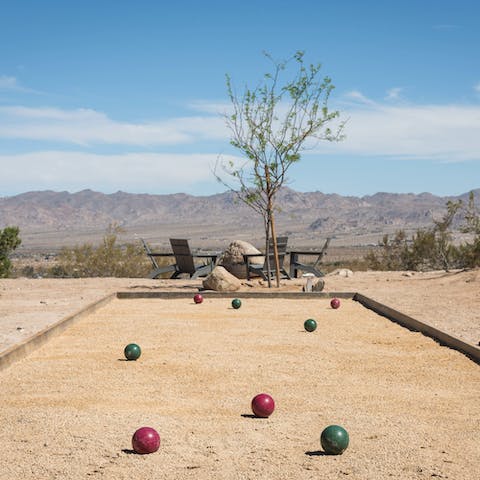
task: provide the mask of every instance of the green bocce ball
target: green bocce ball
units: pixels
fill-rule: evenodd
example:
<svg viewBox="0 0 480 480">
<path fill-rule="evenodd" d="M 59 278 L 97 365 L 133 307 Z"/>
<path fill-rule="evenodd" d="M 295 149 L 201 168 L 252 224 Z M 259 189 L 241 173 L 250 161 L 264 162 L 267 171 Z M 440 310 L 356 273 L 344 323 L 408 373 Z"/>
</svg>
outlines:
<svg viewBox="0 0 480 480">
<path fill-rule="evenodd" d="M 240 308 L 242 303 L 240 299 L 236 298 L 232 300 L 231 304 L 234 309 L 238 309 Z"/>
<path fill-rule="evenodd" d="M 312 332 L 316 330 L 317 326 L 317 322 L 313 319 L 307 319 L 304 323 L 304 327 L 307 332 Z"/>
<path fill-rule="evenodd" d="M 349 442 L 349 436 L 347 431 L 343 427 L 336 425 L 331 425 L 326 427 L 321 434 L 321 438 L 320 439 L 322 448 L 327 454 L 332 455 L 337 455 L 341 454 L 345 451 L 348 446 Z"/>
<path fill-rule="evenodd" d="M 141 349 L 137 344 L 133 343 L 131 343 L 126 346 L 124 350 L 124 354 L 127 360 L 136 360 L 140 357 L 141 353 Z"/>
</svg>

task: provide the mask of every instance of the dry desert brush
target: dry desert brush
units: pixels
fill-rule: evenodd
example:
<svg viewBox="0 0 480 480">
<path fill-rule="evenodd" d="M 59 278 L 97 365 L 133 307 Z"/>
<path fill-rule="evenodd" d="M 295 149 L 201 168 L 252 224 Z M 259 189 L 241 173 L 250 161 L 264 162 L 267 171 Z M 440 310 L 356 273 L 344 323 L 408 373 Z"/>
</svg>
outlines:
<svg viewBox="0 0 480 480">
<path fill-rule="evenodd" d="M 117 235 L 120 231 L 118 227 L 114 226 L 108 229 L 100 245 L 95 246 L 87 243 L 73 248 L 63 248 L 58 259 L 58 263 L 56 267 L 56 276 L 73 277 L 121 277 L 132 278 L 145 277 L 149 269 L 149 263 L 142 246 L 138 244 L 128 243 L 121 245 L 117 243 Z"/>
<path fill-rule="evenodd" d="M 392 238 L 385 234 L 379 245 L 379 252 L 371 252 L 364 257 L 370 269 L 379 270 L 414 270 L 418 271 L 435 270 L 448 270 L 460 268 L 472 268 L 480 266 L 480 212 L 475 203 L 474 193 L 470 192 L 468 204 L 466 204 L 461 200 L 447 202 L 445 215 L 439 220 L 435 220 L 430 228 L 418 230 L 409 240 L 404 230 L 398 230 Z M 452 226 L 455 218 L 462 215 L 460 232 L 469 235 L 471 239 L 458 245 L 454 243 L 454 238 Z"/>
</svg>

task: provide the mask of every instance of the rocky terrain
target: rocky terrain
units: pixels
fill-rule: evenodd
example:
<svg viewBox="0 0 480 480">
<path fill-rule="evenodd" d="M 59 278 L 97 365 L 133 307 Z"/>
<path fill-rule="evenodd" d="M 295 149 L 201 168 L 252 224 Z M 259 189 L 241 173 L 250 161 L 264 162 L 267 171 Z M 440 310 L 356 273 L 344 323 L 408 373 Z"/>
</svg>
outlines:
<svg viewBox="0 0 480 480">
<path fill-rule="evenodd" d="M 115 224 L 124 228 L 124 238 L 130 240 L 136 237 L 142 237 L 159 246 L 168 245 L 168 238 L 175 236 L 191 238 L 197 246 L 203 248 L 224 246 L 234 239 L 241 239 L 260 245 L 263 237 L 262 218 L 241 202 L 230 192 L 208 196 L 193 196 L 182 193 L 167 195 L 133 194 L 122 192 L 107 194 L 86 190 L 75 193 L 46 191 L 26 193 L 10 197 L 0 198 L 0 229 L 10 224 L 21 227 L 22 249 L 43 251 L 86 242 L 96 242 L 102 237 L 109 225 Z M 401 229 L 411 232 L 431 226 L 433 221 L 442 217 L 446 210 L 446 201 L 461 199 L 468 201 L 468 192 L 454 197 L 440 197 L 429 193 L 415 194 L 410 193 L 402 194 L 380 193 L 369 196 L 357 197 L 317 192 L 301 193 L 285 187 L 278 195 L 277 232 L 289 235 L 289 244 L 302 247 L 317 246 L 327 237 L 333 237 L 332 245 L 358 246 L 376 244 L 383 235 Z"/>
</svg>

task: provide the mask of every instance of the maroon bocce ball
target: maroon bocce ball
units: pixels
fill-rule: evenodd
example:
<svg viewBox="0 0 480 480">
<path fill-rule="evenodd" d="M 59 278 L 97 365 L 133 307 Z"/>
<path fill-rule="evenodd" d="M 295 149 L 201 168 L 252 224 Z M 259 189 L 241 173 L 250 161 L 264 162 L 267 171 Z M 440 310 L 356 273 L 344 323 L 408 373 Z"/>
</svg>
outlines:
<svg viewBox="0 0 480 480">
<path fill-rule="evenodd" d="M 193 299 L 196 304 L 199 304 L 203 302 L 203 296 L 200 294 L 196 294 Z"/>
<path fill-rule="evenodd" d="M 141 427 L 133 433 L 132 442 L 132 446 L 134 451 L 138 454 L 147 454 L 156 452 L 160 446 L 160 437 L 157 431 L 150 427 Z"/>
<path fill-rule="evenodd" d="M 337 298 L 333 298 L 330 303 L 331 307 L 334 309 L 338 309 L 340 306 L 340 300 Z"/>
<path fill-rule="evenodd" d="M 257 395 L 252 399 L 251 406 L 253 412 L 257 417 L 264 418 L 268 418 L 273 412 L 275 408 L 275 403 L 272 397 L 266 393 L 262 393 Z"/>
</svg>

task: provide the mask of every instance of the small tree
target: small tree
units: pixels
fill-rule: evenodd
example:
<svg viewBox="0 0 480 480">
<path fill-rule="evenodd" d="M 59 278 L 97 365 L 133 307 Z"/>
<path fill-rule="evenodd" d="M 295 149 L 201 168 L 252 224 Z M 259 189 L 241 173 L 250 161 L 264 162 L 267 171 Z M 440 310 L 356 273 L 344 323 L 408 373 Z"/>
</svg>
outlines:
<svg viewBox="0 0 480 480">
<path fill-rule="evenodd" d="M 0 278 L 5 278 L 9 276 L 11 269 L 11 262 L 9 257 L 12 252 L 21 244 L 21 240 L 19 236 L 19 227 L 7 227 L 2 230 L 0 228 Z"/>
<path fill-rule="evenodd" d="M 451 227 L 455 216 L 462 206 L 462 200 L 455 201 L 457 202 L 449 201 L 447 203 L 447 212 L 441 220 L 434 221 L 434 226 L 433 230 L 435 237 L 435 255 L 438 263 L 445 271 L 449 271 L 452 265 L 453 260 L 456 254 L 456 249 L 452 242 L 452 236 Z"/>
<path fill-rule="evenodd" d="M 464 233 L 472 234 L 473 238 L 471 243 L 468 242 L 460 247 L 461 255 L 465 267 L 473 267 L 480 266 L 480 209 L 476 206 L 475 201 L 474 192 L 472 191 L 469 195 L 469 201 L 464 210 L 464 224 L 460 230 Z"/>
<path fill-rule="evenodd" d="M 400 230 L 395 232 L 394 238 L 390 238 L 388 234 L 384 235 L 378 246 L 380 250 L 378 254 L 371 250 L 364 258 L 370 268 L 377 270 L 398 270 L 403 268 L 408 253 L 407 238 L 404 230 Z"/>
<path fill-rule="evenodd" d="M 265 248 L 267 256 L 268 283 L 271 287 L 268 259 L 269 240 L 271 235 L 273 242 L 274 256 L 276 264 L 276 281 L 278 287 L 280 282 L 274 213 L 276 206 L 276 195 L 286 180 L 286 174 L 290 167 L 300 160 L 300 152 L 307 148 L 306 142 L 310 139 L 333 141 L 340 140 L 343 127 L 343 122 L 332 130 L 329 126 L 339 115 L 339 111 L 329 111 L 327 103 L 334 87 L 329 77 L 320 78 L 320 64 L 304 65 L 304 52 L 298 51 L 289 60 L 277 62 L 266 52 L 265 56 L 273 63 L 273 71 L 264 75 L 262 83 L 253 89 L 246 87 L 242 95 L 237 95 L 233 87 L 230 77 L 226 77 L 228 94 L 233 107 L 233 113 L 225 115 L 225 121 L 231 133 L 231 144 L 242 152 L 247 160 L 240 166 L 232 162 L 221 165 L 223 171 L 234 180 L 233 186 L 215 168 L 215 175 L 218 180 L 237 194 L 238 198 L 262 216 L 265 230 Z M 296 68 L 292 79 L 282 82 L 282 75 L 293 62 Z"/>
<path fill-rule="evenodd" d="M 418 229 L 409 242 L 404 230 L 397 231 L 394 238 L 390 239 L 388 235 L 384 235 L 383 240 L 379 243 L 380 251 L 378 255 L 372 251 L 366 255 L 365 259 L 371 268 L 379 270 L 417 270 L 442 268 L 447 271 L 458 263 L 458 250 L 453 244 L 451 226 L 455 216 L 462 206 L 461 200 L 456 202 L 448 201 L 446 214 L 439 220 L 434 220 L 434 225 L 427 229 Z"/>
</svg>

